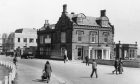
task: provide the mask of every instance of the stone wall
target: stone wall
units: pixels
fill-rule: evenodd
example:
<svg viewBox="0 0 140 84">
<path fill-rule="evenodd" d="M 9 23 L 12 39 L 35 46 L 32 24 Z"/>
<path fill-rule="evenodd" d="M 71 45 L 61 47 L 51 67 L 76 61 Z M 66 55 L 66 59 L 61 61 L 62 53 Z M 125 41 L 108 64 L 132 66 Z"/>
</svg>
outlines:
<svg viewBox="0 0 140 84">
<path fill-rule="evenodd" d="M 132 60 L 123 60 L 123 66 L 126 67 L 140 68 L 140 61 Z M 114 60 L 97 60 L 95 61 L 99 64 L 105 65 L 109 65 L 113 66 L 114 64 Z M 90 64 L 91 62 L 93 60 L 90 60 Z"/>
</svg>

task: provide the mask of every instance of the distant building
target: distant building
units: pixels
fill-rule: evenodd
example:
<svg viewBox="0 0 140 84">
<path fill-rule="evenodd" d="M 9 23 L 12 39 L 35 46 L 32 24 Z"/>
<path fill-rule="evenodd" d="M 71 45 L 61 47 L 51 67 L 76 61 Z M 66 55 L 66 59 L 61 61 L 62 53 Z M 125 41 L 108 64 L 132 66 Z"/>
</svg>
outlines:
<svg viewBox="0 0 140 84">
<path fill-rule="evenodd" d="M 42 28 L 37 31 L 38 37 L 38 57 L 43 58 L 63 58 L 64 54 L 66 54 L 68 58 L 68 59 L 73 60 L 78 60 L 76 59 L 82 60 L 86 57 L 84 56 L 89 56 L 90 59 L 104 59 L 109 60 L 115 58 L 114 53 L 114 26 L 109 22 L 109 18 L 106 15 L 106 10 L 101 10 L 101 14 L 100 17 L 93 17 L 85 16 L 83 13 L 77 14 L 74 13 L 68 14 L 67 9 L 67 5 L 63 5 L 63 9 L 62 14 L 58 21 L 55 25 L 55 27 L 50 25 L 49 23 L 45 23 L 43 28 Z M 44 31 L 43 29 L 44 27 Z"/>
<path fill-rule="evenodd" d="M 36 40 L 37 38 L 37 30 L 33 28 L 34 29 L 25 28 L 21 28 L 23 29 L 19 29 L 15 30 L 15 32 L 9 34 L 7 43 L 8 47 L 8 51 L 13 51 L 17 49 L 18 48 L 22 49 L 21 50 L 25 47 L 28 47 L 37 46 Z"/>
<path fill-rule="evenodd" d="M 7 33 L 3 33 L 2 36 L 2 49 L 3 53 L 7 52 L 8 49 L 7 46 L 8 34 Z"/>
<path fill-rule="evenodd" d="M 2 35 L 0 33 L 0 54 L 2 51 Z"/>
<path fill-rule="evenodd" d="M 126 59 L 133 59 L 137 58 L 137 42 L 134 44 L 126 44 L 122 43 L 124 44 L 120 43 L 120 40 L 118 44 L 117 42 L 115 49 L 114 47 L 116 58 L 121 58 L 125 60 Z"/>
</svg>

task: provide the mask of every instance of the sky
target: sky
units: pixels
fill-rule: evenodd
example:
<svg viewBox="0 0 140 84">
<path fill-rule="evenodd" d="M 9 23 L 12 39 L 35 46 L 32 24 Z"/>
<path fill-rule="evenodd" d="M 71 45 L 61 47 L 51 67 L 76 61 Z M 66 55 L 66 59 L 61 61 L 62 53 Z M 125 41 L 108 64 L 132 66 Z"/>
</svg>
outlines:
<svg viewBox="0 0 140 84">
<path fill-rule="evenodd" d="M 106 14 L 110 21 L 113 26 L 114 24 L 115 29 L 115 33 L 114 40 L 117 44 L 119 40 L 122 43 L 127 43 L 134 44 L 137 40 L 139 47 L 140 45 L 140 38 L 139 40 L 140 32 L 139 34 L 140 28 L 140 5 L 139 7 L 140 1 L 138 0 L 0 0 L 0 34 L 4 33 L 8 33 L 13 32 L 17 29 L 20 28 L 34 28 L 38 29 L 42 27 L 45 21 L 45 20 L 49 20 L 50 25 L 51 24 L 55 24 L 58 20 L 61 15 L 62 11 L 62 8 L 63 4 L 67 4 L 67 9 L 68 13 L 74 12 L 77 13 L 83 13 L 87 16 L 99 17 L 100 15 L 100 10 L 106 9 Z"/>
</svg>

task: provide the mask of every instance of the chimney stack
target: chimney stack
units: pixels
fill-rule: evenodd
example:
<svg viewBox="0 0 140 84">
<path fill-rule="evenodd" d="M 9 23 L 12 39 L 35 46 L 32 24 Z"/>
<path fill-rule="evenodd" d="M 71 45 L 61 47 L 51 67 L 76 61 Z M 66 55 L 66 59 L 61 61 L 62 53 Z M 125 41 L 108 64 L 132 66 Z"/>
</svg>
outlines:
<svg viewBox="0 0 140 84">
<path fill-rule="evenodd" d="M 45 19 L 45 24 L 49 24 L 47 19 L 46 21 Z"/>
<path fill-rule="evenodd" d="M 66 14 L 67 12 L 67 4 L 64 4 L 63 7 L 63 13 Z"/>
<path fill-rule="evenodd" d="M 134 43 L 137 45 L 137 42 Z"/>
<path fill-rule="evenodd" d="M 44 28 L 45 26 L 46 28 L 49 24 L 48 20 L 45 20 Z"/>
<path fill-rule="evenodd" d="M 101 10 L 101 17 L 107 16 L 106 15 L 106 10 Z"/>
</svg>

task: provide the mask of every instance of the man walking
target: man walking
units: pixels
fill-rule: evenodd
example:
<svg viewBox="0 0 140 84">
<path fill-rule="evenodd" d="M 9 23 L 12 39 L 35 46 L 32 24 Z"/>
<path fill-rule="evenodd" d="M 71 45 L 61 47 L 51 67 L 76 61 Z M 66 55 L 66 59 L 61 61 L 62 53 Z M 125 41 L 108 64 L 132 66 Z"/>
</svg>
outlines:
<svg viewBox="0 0 140 84">
<path fill-rule="evenodd" d="M 115 71 L 117 76 L 118 72 L 117 74 L 118 70 L 118 66 L 119 64 L 118 63 L 118 59 L 116 59 L 114 63 L 114 66 L 115 70 L 111 72 L 114 74 Z"/>
<path fill-rule="evenodd" d="M 67 60 L 67 57 L 68 56 L 64 55 L 64 64 Z"/>
<path fill-rule="evenodd" d="M 15 56 L 13 59 L 13 62 L 16 66 L 17 61 L 17 57 Z"/>
<path fill-rule="evenodd" d="M 97 78 L 98 78 L 97 71 L 97 64 L 93 58 L 92 67 L 92 72 L 90 76 L 92 79 L 92 77 L 95 71 L 96 77 Z"/>
<path fill-rule="evenodd" d="M 89 65 L 89 57 L 87 56 L 85 57 L 86 65 L 90 66 Z"/>
<path fill-rule="evenodd" d="M 119 59 L 118 71 L 119 69 L 119 74 L 122 74 L 123 70 L 123 65 L 122 58 Z"/>
</svg>

